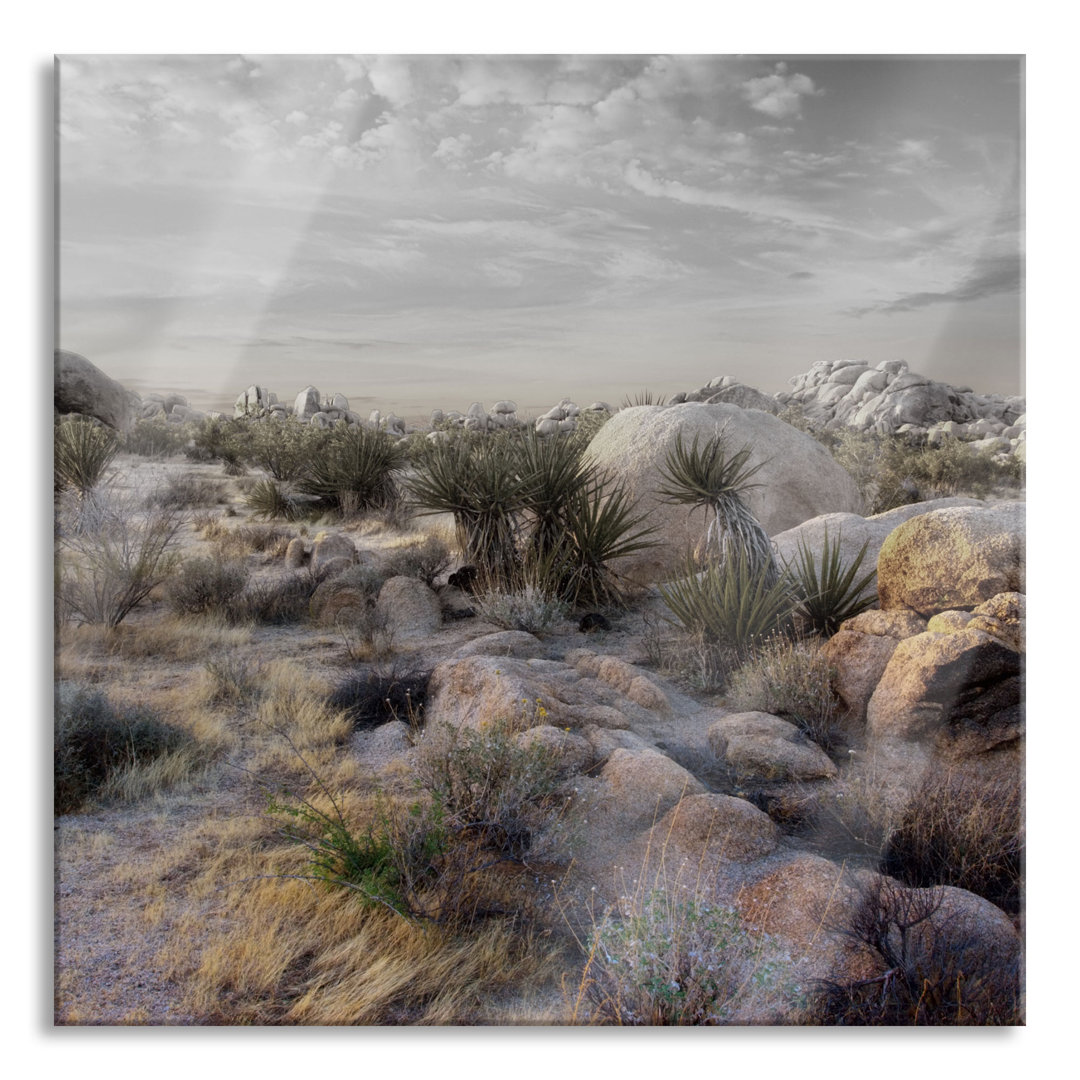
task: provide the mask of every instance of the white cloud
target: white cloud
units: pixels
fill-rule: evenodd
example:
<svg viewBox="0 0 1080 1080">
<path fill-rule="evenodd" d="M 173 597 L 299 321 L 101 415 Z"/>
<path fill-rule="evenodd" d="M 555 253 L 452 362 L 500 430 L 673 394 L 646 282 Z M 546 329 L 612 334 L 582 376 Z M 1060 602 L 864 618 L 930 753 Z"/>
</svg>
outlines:
<svg viewBox="0 0 1080 1080">
<path fill-rule="evenodd" d="M 800 115 L 802 97 L 818 94 L 810 77 L 799 74 L 787 74 L 787 65 L 782 62 L 777 64 L 774 74 L 747 80 L 742 85 L 742 93 L 752 108 L 778 120 Z"/>
</svg>

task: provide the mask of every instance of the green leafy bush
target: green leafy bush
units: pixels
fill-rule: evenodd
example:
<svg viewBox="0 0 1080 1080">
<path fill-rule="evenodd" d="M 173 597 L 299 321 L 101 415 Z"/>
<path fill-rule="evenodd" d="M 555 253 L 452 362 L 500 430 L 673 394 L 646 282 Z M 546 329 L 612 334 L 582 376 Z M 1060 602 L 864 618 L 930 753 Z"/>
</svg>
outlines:
<svg viewBox="0 0 1080 1080">
<path fill-rule="evenodd" d="M 563 770 L 556 754 L 542 742 L 518 739 L 525 726 L 508 719 L 500 719 L 477 730 L 443 725 L 437 731 L 427 730 L 422 740 L 416 769 L 421 782 L 436 800 L 457 832 L 470 834 L 503 858 L 519 858 L 534 847 L 536 839 L 563 811 L 568 800 L 562 790 Z"/>
<path fill-rule="evenodd" d="M 99 484 L 119 449 L 119 438 L 113 430 L 87 417 L 72 416 L 61 418 L 54 426 L 54 488 L 57 492 L 71 488 L 84 497 Z"/>
<path fill-rule="evenodd" d="M 187 747 L 193 740 L 185 732 L 162 721 L 153 710 L 145 707 L 115 707 L 101 691 L 62 685 L 58 689 L 54 718 L 54 807 L 57 814 L 69 813 L 78 809 L 104 787 L 118 772 Z"/>
</svg>

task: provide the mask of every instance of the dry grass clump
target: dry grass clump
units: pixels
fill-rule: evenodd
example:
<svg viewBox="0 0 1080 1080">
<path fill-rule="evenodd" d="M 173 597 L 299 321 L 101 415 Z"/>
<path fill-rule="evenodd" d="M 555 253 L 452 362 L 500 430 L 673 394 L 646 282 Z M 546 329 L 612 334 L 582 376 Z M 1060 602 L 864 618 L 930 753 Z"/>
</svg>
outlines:
<svg viewBox="0 0 1080 1080">
<path fill-rule="evenodd" d="M 186 473 L 177 473 L 171 475 L 145 497 L 144 504 L 147 508 L 153 508 L 187 510 L 227 503 L 228 497 L 221 481 Z"/>
<path fill-rule="evenodd" d="M 75 812 L 91 799 L 120 798 L 130 800 L 172 785 L 187 778 L 212 756 L 212 748 L 198 745 L 190 734 L 165 721 L 156 711 L 144 706 L 115 706 L 101 691 L 63 684 L 58 689 L 54 721 L 54 806 L 57 814 Z"/>
<path fill-rule="evenodd" d="M 890 835 L 884 852 L 882 871 L 913 887 L 951 885 L 979 894 L 1013 915 L 1021 911 L 1025 841 L 1023 787 L 1022 782 L 974 780 L 955 773 L 943 777 L 929 776 L 914 797 L 901 823 Z"/>
<path fill-rule="evenodd" d="M 220 517 L 206 518 L 200 517 L 195 523 L 203 539 L 216 543 L 221 558 L 241 558 L 255 553 L 265 554 L 272 559 L 282 558 L 289 543 L 297 534 L 295 530 L 272 524 L 250 524 L 230 526 Z"/>
<path fill-rule="evenodd" d="M 777 637 L 760 647 L 752 657 L 734 671 L 728 678 L 727 704 L 737 711 L 760 711 L 779 716 L 796 725 L 811 739 L 827 750 L 833 747 L 835 726 L 840 704 L 830 688 L 835 672 L 824 658 L 820 640 L 797 642 L 785 637 Z"/>
<path fill-rule="evenodd" d="M 433 924 L 412 922 L 382 908 L 366 907 L 348 897 L 302 881 L 260 880 L 231 887 L 222 901 L 231 913 L 228 932 L 214 934 L 188 984 L 188 1005 L 208 1023 L 324 1025 L 408 1024 L 413 1025 L 485 1023 L 488 1019 L 482 1001 L 503 990 L 554 978 L 560 959 L 550 948 L 509 922 L 493 920 L 467 934 Z"/>
<path fill-rule="evenodd" d="M 180 569 L 165 585 L 166 598 L 171 609 L 178 615 L 203 615 L 215 612 L 225 613 L 234 598 L 240 594 L 248 583 L 251 572 L 242 560 L 221 558 L 220 554 L 217 558 L 195 558 L 186 560 Z"/>
</svg>

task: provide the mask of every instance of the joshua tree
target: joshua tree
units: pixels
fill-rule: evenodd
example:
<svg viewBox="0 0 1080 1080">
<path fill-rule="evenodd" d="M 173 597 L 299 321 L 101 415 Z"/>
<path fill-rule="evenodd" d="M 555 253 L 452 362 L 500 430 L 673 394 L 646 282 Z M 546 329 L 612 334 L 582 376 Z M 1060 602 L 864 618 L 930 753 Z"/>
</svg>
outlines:
<svg viewBox="0 0 1080 1080">
<path fill-rule="evenodd" d="M 752 572 L 765 572 L 770 584 L 780 577 L 769 537 L 742 499 L 743 493 L 756 485 L 749 482 L 765 462 L 750 466 L 749 461 L 752 449 L 748 443 L 735 453 L 729 453 L 724 431 L 719 429 L 701 446 L 698 434 L 688 449 L 680 434 L 660 471 L 666 484 L 658 492 L 667 502 L 705 508 L 711 514 L 705 541 L 706 552 L 713 547 L 721 562 L 745 557 Z"/>
</svg>

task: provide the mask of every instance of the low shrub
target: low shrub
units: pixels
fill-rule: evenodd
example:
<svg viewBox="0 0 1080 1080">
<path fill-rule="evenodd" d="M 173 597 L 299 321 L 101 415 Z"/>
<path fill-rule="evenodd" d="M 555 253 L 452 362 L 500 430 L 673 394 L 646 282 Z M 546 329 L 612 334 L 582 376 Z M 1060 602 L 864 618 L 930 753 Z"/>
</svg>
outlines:
<svg viewBox="0 0 1080 1080">
<path fill-rule="evenodd" d="M 54 719 L 54 809 L 57 814 L 70 813 L 78 809 L 122 772 L 160 757 L 186 749 L 193 741 L 187 733 L 165 722 L 152 709 L 137 706 L 119 707 L 112 705 L 102 692 L 86 688 L 63 686 L 58 688 Z"/>
<path fill-rule="evenodd" d="M 458 833 L 471 835 L 500 858 L 520 859 L 528 852 L 536 853 L 538 839 L 564 811 L 569 800 L 562 787 L 564 772 L 554 750 L 540 742 L 521 741 L 517 737 L 526 726 L 511 719 L 502 719 L 477 730 L 443 725 L 437 730 L 427 729 L 422 737 L 416 768 L 420 782 L 432 795 Z"/>
<path fill-rule="evenodd" d="M 811 995 L 810 1013 L 819 1024 L 847 1026 L 990 1026 L 1023 1024 L 1023 1016 L 1019 966 L 987 951 L 985 945 L 937 915 L 943 899 L 940 889 L 908 889 L 885 877 L 877 876 L 865 887 L 843 930 L 857 943 L 874 949 L 883 960 L 885 971 L 878 977 L 846 983 L 822 982 Z"/>
<path fill-rule="evenodd" d="M 121 445 L 125 452 L 148 458 L 168 458 L 178 454 L 186 447 L 189 437 L 187 426 L 156 419 L 138 421 L 123 437 Z"/>
<path fill-rule="evenodd" d="M 173 474 L 145 498 L 144 505 L 149 508 L 158 508 L 186 510 L 224 503 L 227 499 L 222 490 L 220 483 L 205 477 L 194 476 L 190 474 Z"/>
<path fill-rule="evenodd" d="M 429 535 L 422 539 L 393 549 L 383 557 L 380 564 L 382 573 L 385 578 L 396 576 L 417 577 L 430 587 L 434 586 L 435 580 L 449 568 L 452 563 L 452 556 L 448 545 L 440 537 Z"/>
<path fill-rule="evenodd" d="M 1024 849 L 1023 788 L 1018 782 L 980 781 L 948 775 L 930 777 L 916 794 L 898 828 L 889 837 L 881 864 L 881 871 L 911 886 L 923 887 L 951 885 L 977 893 L 1011 914 L 1020 913 L 1022 898 Z"/>
<path fill-rule="evenodd" d="M 608 913 L 596 926 L 587 945 L 588 958 L 578 997 L 589 1002 L 589 1021 L 625 1025 L 709 1025 L 771 1022 L 777 1010 L 793 1003 L 799 992 L 787 973 L 792 961 L 776 940 L 745 925 L 736 911 L 690 895 L 680 896 L 660 887 L 625 902 L 621 913 Z"/>
<path fill-rule="evenodd" d="M 736 711 L 760 711 L 782 717 L 800 728 L 806 735 L 825 749 L 831 749 L 834 742 L 833 730 L 839 711 L 839 703 L 831 688 L 835 672 L 828 663 L 818 642 L 796 642 L 784 637 L 777 637 L 761 645 L 752 656 L 736 669 L 728 678 L 726 704 Z"/>
<path fill-rule="evenodd" d="M 116 499 L 80 513 L 76 526 L 65 534 L 58 549 L 59 591 L 59 608 L 78 622 L 102 624 L 114 628 L 158 586 L 168 579 L 176 564 L 177 556 L 174 550 L 184 519 L 177 510 L 159 509 L 141 512 Z"/>
<path fill-rule="evenodd" d="M 540 633 L 550 630 L 568 617 L 571 608 L 563 600 L 549 594 L 536 585 L 528 584 L 515 591 L 490 590 L 479 593 L 473 600 L 477 616 L 504 629 Z"/>
<path fill-rule="evenodd" d="M 170 608 L 178 615 L 202 615 L 214 612 L 226 612 L 234 599 L 243 591 L 250 577 L 250 571 L 242 561 L 201 557 L 186 560 L 178 572 L 166 584 L 166 596 Z"/>
<path fill-rule="evenodd" d="M 232 598 L 226 607 L 226 615 L 231 621 L 239 623 L 250 622 L 266 625 L 284 625 L 304 622 L 308 617 L 311 600 L 317 586 L 315 579 L 309 573 L 299 573 L 251 583 L 241 592 Z"/>
<path fill-rule="evenodd" d="M 372 607 L 386 578 L 383 569 L 366 562 L 360 562 L 339 573 L 322 581 L 314 591 L 311 602 L 311 617 L 321 625 L 337 625 L 342 617 L 349 623 L 359 619 L 361 610 Z"/>
<path fill-rule="evenodd" d="M 430 671 L 391 667 L 387 669 L 377 667 L 366 673 L 358 673 L 351 675 L 337 685 L 327 699 L 328 706 L 343 711 L 356 730 L 370 729 L 395 720 L 407 723 L 415 729 L 421 724 Z"/>
</svg>

